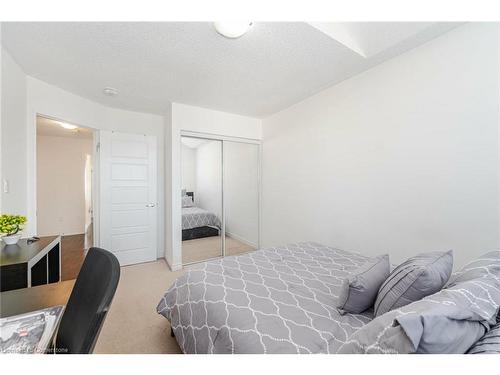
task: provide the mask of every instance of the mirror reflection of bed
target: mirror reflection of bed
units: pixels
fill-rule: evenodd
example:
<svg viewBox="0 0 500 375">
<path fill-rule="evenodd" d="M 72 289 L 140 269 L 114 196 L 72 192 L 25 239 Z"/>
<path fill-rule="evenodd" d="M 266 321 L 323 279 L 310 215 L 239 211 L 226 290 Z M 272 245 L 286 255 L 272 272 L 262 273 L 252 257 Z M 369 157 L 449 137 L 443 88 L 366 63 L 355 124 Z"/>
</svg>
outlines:
<svg viewBox="0 0 500 375">
<path fill-rule="evenodd" d="M 252 144 L 182 136 L 182 190 L 181 194 L 182 204 L 182 264 L 189 264 L 223 256 L 238 255 L 258 248 L 258 183 L 259 149 L 258 145 Z M 225 241 L 221 240 L 224 231 Z"/>
<path fill-rule="evenodd" d="M 193 199 L 195 193 L 191 192 L 187 192 L 183 197 L 183 228 L 186 227 L 182 232 L 182 239 L 183 263 L 187 264 L 221 256 L 221 223 L 219 218 L 213 213 L 196 206 Z M 225 241 L 226 255 L 236 255 L 257 249 L 254 245 L 243 242 L 226 234 Z"/>
</svg>

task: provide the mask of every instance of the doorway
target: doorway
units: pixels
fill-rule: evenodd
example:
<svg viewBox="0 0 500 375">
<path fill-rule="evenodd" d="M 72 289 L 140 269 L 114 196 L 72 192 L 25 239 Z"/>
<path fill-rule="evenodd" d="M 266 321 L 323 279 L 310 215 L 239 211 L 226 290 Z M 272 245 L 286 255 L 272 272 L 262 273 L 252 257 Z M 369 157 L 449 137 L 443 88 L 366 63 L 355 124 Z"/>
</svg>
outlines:
<svg viewBox="0 0 500 375">
<path fill-rule="evenodd" d="M 36 183 L 37 205 L 36 209 L 37 231 L 37 236 L 61 236 L 61 280 L 75 279 L 80 271 L 86 252 L 94 244 L 92 191 L 93 181 L 94 147 L 94 130 L 75 125 L 64 121 L 37 115 L 36 120 L 36 161 L 37 169 Z"/>
</svg>

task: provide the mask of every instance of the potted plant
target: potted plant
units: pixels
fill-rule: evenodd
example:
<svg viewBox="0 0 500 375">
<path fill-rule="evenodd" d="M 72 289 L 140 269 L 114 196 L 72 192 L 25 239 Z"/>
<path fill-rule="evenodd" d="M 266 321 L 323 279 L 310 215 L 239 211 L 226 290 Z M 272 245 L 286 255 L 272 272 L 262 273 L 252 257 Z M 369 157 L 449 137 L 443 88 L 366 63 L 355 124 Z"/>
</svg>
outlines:
<svg viewBox="0 0 500 375">
<path fill-rule="evenodd" d="M 4 241 L 6 245 L 13 245 L 17 243 L 21 237 L 20 231 L 23 229 L 24 225 L 27 221 L 26 217 L 21 215 L 16 215 L 2 214 L 0 217 L 0 232 L 2 240 Z"/>
</svg>

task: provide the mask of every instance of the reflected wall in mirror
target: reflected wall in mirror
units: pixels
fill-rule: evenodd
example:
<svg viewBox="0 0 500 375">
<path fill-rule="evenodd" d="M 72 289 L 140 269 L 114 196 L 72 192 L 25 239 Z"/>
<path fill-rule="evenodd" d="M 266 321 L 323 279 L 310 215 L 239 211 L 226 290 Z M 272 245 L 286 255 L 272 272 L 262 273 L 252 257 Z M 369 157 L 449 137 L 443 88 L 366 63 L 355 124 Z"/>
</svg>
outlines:
<svg viewBox="0 0 500 375">
<path fill-rule="evenodd" d="M 259 145 L 248 143 L 224 141 L 224 188 L 225 240 L 225 255 L 235 255 L 254 250 L 259 247 Z"/>
<path fill-rule="evenodd" d="M 182 200 L 182 264 L 187 264 L 223 256 L 222 238 L 222 141 L 182 136 L 181 141 L 181 150 L 182 190 L 181 194 Z"/>
</svg>

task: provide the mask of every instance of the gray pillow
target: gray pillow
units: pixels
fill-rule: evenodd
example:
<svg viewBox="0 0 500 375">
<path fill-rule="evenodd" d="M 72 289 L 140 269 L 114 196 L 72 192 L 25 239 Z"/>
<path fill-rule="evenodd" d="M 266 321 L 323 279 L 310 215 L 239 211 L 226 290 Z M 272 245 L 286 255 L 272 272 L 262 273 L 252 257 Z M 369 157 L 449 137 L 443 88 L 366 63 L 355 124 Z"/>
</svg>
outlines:
<svg viewBox="0 0 500 375">
<path fill-rule="evenodd" d="M 348 277 L 343 279 L 342 285 L 340 291 L 337 307 L 341 314 L 348 313 L 360 313 L 372 307 L 376 298 L 379 288 L 389 275 L 390 271 L 389 256 L 383 255 L 369 260 L 356 270 Z"/>
<path fill-rule="evenodd" d="M 497 324 L 468 350 L 467 354 L 500 354 L 500 324 Z"/>
<path fill-rule="evenodd" d="M 450 277 L 453 266 L 453 253 L 451 250 L 447 252 L 434 252 L 421 254 L 409 259 L 395 268 L 380 288 L 374 306 L 374 312 L 377 317 L 389 311 L 419 300 L 428 295 L 433 294 L 441 290 Z"/>
<path fill-rule="evenodd" d="M 427 311 L 419 313 L 412 313 L 398 317 L 395 319 L 412 343 L 412 352 L 426 354 L 461 354 L 466 352 L 486 331 L 489 327 L 486 322 L 483 323 L 479 317 L 467 309 L 449 305 L 431 305 Z"/>
<path fill-rule="evenodd" d="M 458 284 L 459 283 L 477 279 L 489 275 L 496 275 L 500 276 L 500 250 L 496 250 L 487 253 L 481 256 L 467 264 L 458 271 L 452 274 L 448 283 L 446 286 L 448 288 Z"/>
<path fill-rule="evenodd" d="M 378 317 L 358 330 L 339 348 L 337 353 L 464 353 L 495 323 L 500 303 L 500 275 L 496 275 L 486 275 L 480 278 L 460 283 L 453 287 L 444 289 L 439 292 L 412 303 L 386 313 Z"/>
</svg>

